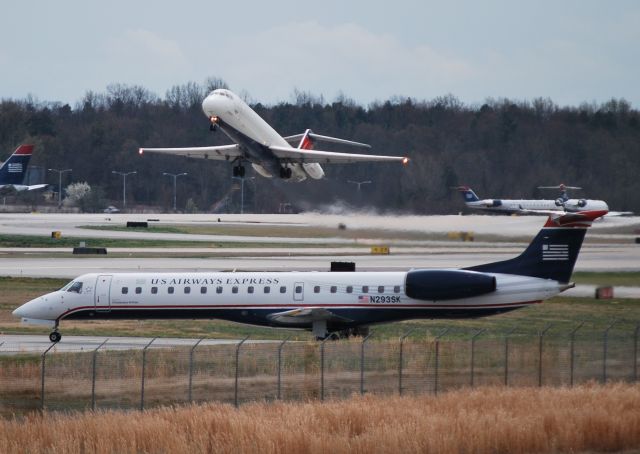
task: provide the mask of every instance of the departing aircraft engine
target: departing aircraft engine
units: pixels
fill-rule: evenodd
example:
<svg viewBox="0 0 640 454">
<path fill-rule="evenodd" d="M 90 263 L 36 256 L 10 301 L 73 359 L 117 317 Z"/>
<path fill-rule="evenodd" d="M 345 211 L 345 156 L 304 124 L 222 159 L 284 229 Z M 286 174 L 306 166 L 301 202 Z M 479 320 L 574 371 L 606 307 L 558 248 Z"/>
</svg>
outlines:
<svg viewBox="0 0 640 454">
<path fill-rule="evenodd" d="M 405 283 L 405 291 L 407 296 L 414 299 L 434 301 L 437 300 L 450 300 L 466 298 L 483 295 L 495 291 L 496 287 L 496 281 L 495 277 L 482 273 L 472 271 L 460 270 L 412 270 L 407 273 Z"/>
<path fill-rule="evenodd" d="M 321 166 L 317 163 L 303 163 L 302 166 L 305 172 L 313 179 L 318 180 L 323 178 L 324 176 L 324 172 Z"/>
</svg>

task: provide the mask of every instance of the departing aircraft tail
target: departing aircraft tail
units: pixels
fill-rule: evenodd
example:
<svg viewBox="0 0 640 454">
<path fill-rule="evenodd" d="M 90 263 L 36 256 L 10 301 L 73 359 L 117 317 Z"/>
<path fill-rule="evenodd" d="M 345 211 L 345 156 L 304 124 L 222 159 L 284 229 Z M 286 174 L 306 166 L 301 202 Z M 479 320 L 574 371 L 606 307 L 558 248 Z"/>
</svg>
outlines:
<svg viewBox="0 0 640 454">
<path fill-rule="evenodd" d="M 550 215 L 545 225 L 523 253 L 519 256 L 513 259 L 466 268 L 468 270 L 482 272 L 511 274 L 555 280 L 564 283 L 569 282 L 576 261 L 587 229 L 595 219 L 605 215 L 607 211 L 600 210 L 598 211 L 586 211 L 574 213 L 559 213 Z"/>
<path fill-rule="evenodd" d="M 5 185 L 19 185 L 23 183 L 29 161 L 32 155 L 34 146 L 29 144 L 30 145 L 20 145 L 8 159 L 4 162 L 0 168 L 0 184 Z"/>
<path fill-rule="evenodd" d="M 465 202 L 475 202 L 480 200 L 473 190 L 470 187 L 466 186 L 460 186 L 456 188 L 454 189 L 456 189 L 462 194 Z"/>
<path fill-rule="evenodd" d="M 308 128 L 303 134 L 300 140 L 299 144 L 297 148 L 299 149 L 310 150 L 314 148 L 314 141 L 312 138 L 312 131 Z"/>
</svg>

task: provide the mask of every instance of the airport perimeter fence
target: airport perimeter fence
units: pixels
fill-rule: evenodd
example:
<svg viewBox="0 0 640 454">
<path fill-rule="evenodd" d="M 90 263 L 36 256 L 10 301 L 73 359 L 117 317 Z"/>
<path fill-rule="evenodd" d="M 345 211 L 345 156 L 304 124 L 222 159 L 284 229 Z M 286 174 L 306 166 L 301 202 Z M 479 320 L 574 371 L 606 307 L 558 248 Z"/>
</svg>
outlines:
<svg viewBox="0 0 640 454">
<path fill-rule="evenodd" d="M 395 340 L 376 340 L 375 332 L 364 338 L 318 342 L 241 340 L 221 345 L 198 339 L 188 346 L 160 346 L 153 340 L 142 348 L 111 349 L 108 340 L 90 351 L 60 351 L 53 345 L 44 352 L 21 352 L 0 343 L 0 416 L 18 415 L 40 410 L 63 411 L 94 409 L 144 409 L 164 405 L 215 401 L 237 405 L 254 401 L 343 399 L 356 394 L 401 395 L 435 394 L 458 388 L 484 386 L 570 386 L 591 381 L 604 382 L 615 381 L 637 382 L 640 324 L 620 323 L 595 331 L 580 324 L 562 332 L 555 332 L 549 327 L 534 333 L 520 333 L 514 330 L 503 333 L 491 333 L 485 330 L 461 333 L 448 330 L 432 330 L 428 333 L 412 331 Z"/>
</svg>

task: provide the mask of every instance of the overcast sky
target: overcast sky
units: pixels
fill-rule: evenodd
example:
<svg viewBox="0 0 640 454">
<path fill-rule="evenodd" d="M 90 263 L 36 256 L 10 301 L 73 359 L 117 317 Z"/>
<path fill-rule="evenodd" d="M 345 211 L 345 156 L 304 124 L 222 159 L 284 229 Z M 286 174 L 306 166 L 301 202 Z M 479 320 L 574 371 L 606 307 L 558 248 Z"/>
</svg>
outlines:
<svg viewBox="0 0 640 454">
<path fill-rule="evenodd" d="M 306 2 L 293 0 L 245 1 L 164 0 L 144 1 L 126 0 L 94 1 L 90 0 L 24 1 L 3 1 L 0 24 L 0 98 L 23 98 L 30 94 L 42 101 L 78 102 L 87 90 L 102 91 L 112 82 L 142 85 L 163 97 L 169 87 L 190 81 L 203 82 L 209 75 L 224 79 L 234 91 L 248 95 L 250 100 L 269 104 L 291 100 L 294 88 L 324 96 L 329 102 L 341 93 L 364 105 L 398 95 L 428 100 L 449 92 L 469 104 L 478 104 L 489 98 L 530 99 L 547 96 L 560 105 L 578 105 L 583 102 L 602 102 L 614 97 L 627 99 L 636 108 L 640 108 L 640 1 L 558 1 L 489 1 L 329 0 Z"/>
</svg>

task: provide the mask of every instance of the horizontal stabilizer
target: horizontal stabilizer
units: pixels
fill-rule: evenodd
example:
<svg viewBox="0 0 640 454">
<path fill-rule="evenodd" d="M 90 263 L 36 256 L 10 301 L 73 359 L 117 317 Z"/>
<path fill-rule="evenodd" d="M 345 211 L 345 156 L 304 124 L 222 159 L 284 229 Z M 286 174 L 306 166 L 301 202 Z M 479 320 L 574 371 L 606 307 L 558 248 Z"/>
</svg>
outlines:
<svg viewBox="0 0 640 454">
<path fill-rule="evenodd" d="M 306 135 L 314 141 L 321 142 L 333 143 L 343 145 L 360 147 L 365 148 L 372 148 L 369 144 L 362 143 L 343 139 L 327 136 L 316 134 L 310 131 L 303 133 L 285 137 L 284 138 L 286 141 L 292 144 L 296 144 Z"/>
</svg>

